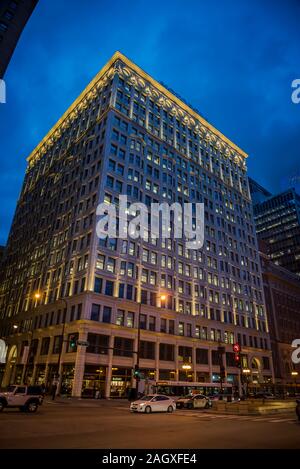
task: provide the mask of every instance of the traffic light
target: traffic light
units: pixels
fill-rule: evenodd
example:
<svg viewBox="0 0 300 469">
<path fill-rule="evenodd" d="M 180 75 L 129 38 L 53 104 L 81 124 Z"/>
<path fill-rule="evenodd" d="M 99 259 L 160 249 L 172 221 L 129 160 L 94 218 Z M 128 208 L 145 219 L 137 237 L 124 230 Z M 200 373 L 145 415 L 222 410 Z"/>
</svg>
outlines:
<svg viewBox="0 0 300 469">
<path fill-rule="evenodd" d="M 239 367 L 241 366 L 241 357 L 240 352 L 241 354 L 241 349 L 240 344 L 236 343 L 233 345 L 234 357 L 234 361 L 236 366 Z"/>
<path fill-rule="evenodd" d="M 141 371 L 138 366 L 139 365 L 135 365 L 134 372 L 133 374 L 135 379 L 140 379 L 141 375 Z"/>
<path fill-rule="evenodd" d="M 73 351 L 76 348 L 77 344 L 77 342 L 76 335 L 72 335 L 71 337 L 70 335 L 70 347 Z"/>
</svg>

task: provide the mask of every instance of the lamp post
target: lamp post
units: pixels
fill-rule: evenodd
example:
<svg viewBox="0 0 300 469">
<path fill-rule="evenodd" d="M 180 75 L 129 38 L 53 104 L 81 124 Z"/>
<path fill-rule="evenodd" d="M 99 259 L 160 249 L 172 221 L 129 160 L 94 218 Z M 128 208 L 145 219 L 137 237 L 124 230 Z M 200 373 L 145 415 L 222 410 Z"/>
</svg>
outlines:
<svg viewBox="0 0 300 469">
<path fill-rule="evenodd" d="M 139 307 L 138 312 L 138 320 L 137 349 L 136 356 L 137 354 L 135 369 L 136 389 L 135 387 L 136 398 L 138 395 L 138 391 L 140 378 L 139 374 L 140 356 L 140 349 L 141 333 L 141 329 L 140 324 L 142 303 L 140 300 L 138 303 Z M 165 301 L 167 297 L 164 294 L 160 296 L 160 301 Z"/>
<path fill-rule="evenodd" d="M 248 397 L 248 378 L 251 372 L 252 371 L 248 368 L 244 368 L 243 370 L 242 368 L 242 376 L 245 376 L 246 378 L 246 397 Z"/>
<path fill-rule="evenodd" d="M 182 369 L 186 371 L 186 379 L 188 382 L 188 370 L 189 372 L 192 368 L 191 364 L 189 363 L 185 363 L 182 365 Z"/>
</svg>

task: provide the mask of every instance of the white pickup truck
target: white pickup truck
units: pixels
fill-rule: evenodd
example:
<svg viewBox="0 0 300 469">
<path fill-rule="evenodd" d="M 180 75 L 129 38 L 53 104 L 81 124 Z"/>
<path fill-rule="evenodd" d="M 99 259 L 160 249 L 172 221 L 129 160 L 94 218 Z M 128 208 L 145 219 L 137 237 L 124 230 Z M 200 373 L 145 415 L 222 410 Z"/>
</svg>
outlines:
<svg viewBox="0 0 300 469">
<path fill-rule="evenodd" d="M 12 385 L 11 385 L 10 385 L 5 392 L 0 392 L 0 413 L 5 408 L 18 408 L 22 411 L 31 413 L 36 412 L 38 408 L 43 402 L 44 394 L 42 388 L 39 386 Z"/>
</svg>

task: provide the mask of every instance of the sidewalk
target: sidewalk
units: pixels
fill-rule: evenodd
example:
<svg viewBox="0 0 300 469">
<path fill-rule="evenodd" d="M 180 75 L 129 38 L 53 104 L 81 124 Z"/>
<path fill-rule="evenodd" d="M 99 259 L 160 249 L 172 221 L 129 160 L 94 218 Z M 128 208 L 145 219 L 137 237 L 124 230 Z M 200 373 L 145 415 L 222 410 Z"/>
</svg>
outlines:
<svg viewBox="0 0 300 469">
<path fill-rule="evenodd" d="M 51 396 L 45 396 L 44 400 L 44 404 L 57 404 L 64 405 L 81 406 L 81 405 L 85 406 L 96 407 L 104 405 L 106 406 L 115 405 L 113 404 L 122 405 L 123 403 L 124 407 L 131 405 L 127 399 L 102 399 L 84 398 L 74 397 L 60 396 L 55 398 L 55 400 L 52 400 Z"/>
</svg>

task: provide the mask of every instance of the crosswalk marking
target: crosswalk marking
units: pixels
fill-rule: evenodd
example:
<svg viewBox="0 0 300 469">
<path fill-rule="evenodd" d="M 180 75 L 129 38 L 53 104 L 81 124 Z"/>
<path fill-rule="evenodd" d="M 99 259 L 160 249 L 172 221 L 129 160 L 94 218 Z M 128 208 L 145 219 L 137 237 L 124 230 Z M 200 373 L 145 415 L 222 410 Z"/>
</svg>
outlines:
<svg viewBox="0 0 300 469">
<path fill-rule="evenodd" d="M 215 420 L 219 419 L 230 420 L 234 420 L 254 422 L 273 423 L 290 423 L 294 424 L 297 423 L 297 419 L 291 417 L 289 418 L 282 418 L 266 416 L 246 416 L 230 414 L 217 414 L 190 412 L 178 412 L 177 410 L 177 415 L 183 415 L 187 416 L 188 415 L 199 418 L 203 420 Z"/>
</svg>

